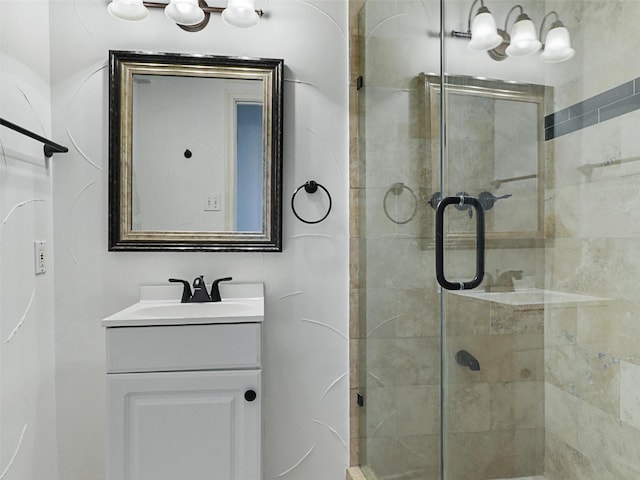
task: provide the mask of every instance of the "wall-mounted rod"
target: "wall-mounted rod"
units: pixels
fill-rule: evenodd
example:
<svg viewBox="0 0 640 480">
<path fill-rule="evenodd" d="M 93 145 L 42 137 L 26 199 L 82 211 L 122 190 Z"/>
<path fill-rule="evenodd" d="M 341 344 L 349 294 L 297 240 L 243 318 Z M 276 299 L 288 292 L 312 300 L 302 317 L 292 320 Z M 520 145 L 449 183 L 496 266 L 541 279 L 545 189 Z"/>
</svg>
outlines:
<svg viewBox="0 0 640 480">
<path fill-rule="evenodd" d="M 68 148 L 58 144 L 37 134 L 4 119 L 0 117 L 0 125 L 7 127 L 22 134 L 38 141 L 44 144 L 44 153 L 47 158 L 49 158 L 55 153 L 64 153 L 68 152 Z"/>
<path fill-rule="evenodd" d="M 504 183 L 507 183 L 517 181 L 537 178 L 537 174 L 529 174 L 531 175 L 527 175 L 507 178 L 501 179 L 497 179 L 493 181 L 490 182 L 493 187 L 498 188 Z"/>
<path fill-rule="evenodd" d="M 634 157 L 630 157 L 623 159 L 618 159 L 610 160 L 602 162 L 589 164 L 578 167 L 579 171 L 586 175 L 590 175 L 592 173 L 593 169 L 605 167 L 638 161 L 640 160 L 640 156 L 636 156 Z"/>
</svg>

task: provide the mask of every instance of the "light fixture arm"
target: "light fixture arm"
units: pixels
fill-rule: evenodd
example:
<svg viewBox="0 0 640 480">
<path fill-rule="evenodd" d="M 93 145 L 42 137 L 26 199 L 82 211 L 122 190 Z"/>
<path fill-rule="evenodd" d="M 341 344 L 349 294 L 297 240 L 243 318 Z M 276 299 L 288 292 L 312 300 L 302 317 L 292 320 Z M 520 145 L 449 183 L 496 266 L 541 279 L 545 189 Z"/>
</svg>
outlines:
<svg viewBox="0 0 640 480">
<path fill-rule="evenodd" d="M 485 7 L 483 0 L 474 0 L 471 5 L 470 9 L 469 10 L 467 28 L 467 33 L 471 33 L 471 23 L 473 15 L 473 10 L 475 6 L 479 1 L 481 5 L 480 9 L 481 8 Z"/>
<path fill-rule="evenodd" d="M 507 32 L 508 30 L 508 22 L 511 15 L 514 11 L 515 9 L 519 8 L 520 10 L 520 14 L 518 18 L 524 14 L 524 10 L 522 6 L 518 4 L 512 7 L 509 11 L 505 19 L 504 27 L 504 31 Z"/>
<path fill-rule="evenodd" d="M 547 19 L 551 14 L 555 15 L 556 20 L 552 24 L 550 28 L 551 29 L 558 27 L 562 27 L 564 26 L 562 22 L 560 20 L 558 13 L 555 11 L 550 11 L 550 12 L 546 14 L 543 18 L 541 22 L 539 33 L 539 38 L 541 39 L 543 38 L 542 34 L 544 30 L 544 26 Z"/>
</svg>

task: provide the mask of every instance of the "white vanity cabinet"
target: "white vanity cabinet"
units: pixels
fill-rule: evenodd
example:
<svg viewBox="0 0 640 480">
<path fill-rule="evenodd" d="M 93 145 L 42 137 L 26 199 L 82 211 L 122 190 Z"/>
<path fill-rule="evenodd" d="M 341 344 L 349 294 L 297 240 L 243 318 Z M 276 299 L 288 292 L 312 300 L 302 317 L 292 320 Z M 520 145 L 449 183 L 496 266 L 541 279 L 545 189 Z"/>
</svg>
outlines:
<svg viewBox="0 0 640 480">
<path fill-rule="evenodd" d="M 227 306 L 188 306 L 173 308 L 185 310 L 186 315 L 172 313 L 164 318 L 137 320 L 134 307 L 103 320 L 106 331 L 107 359 L 107 480 L 261 480 L 261 315 L 229 315 Z M 215 312 L 226 308 L 224 316 L 215 316 Z M 149 302 L 142 302 L 149 311 Z"/>
</svg>

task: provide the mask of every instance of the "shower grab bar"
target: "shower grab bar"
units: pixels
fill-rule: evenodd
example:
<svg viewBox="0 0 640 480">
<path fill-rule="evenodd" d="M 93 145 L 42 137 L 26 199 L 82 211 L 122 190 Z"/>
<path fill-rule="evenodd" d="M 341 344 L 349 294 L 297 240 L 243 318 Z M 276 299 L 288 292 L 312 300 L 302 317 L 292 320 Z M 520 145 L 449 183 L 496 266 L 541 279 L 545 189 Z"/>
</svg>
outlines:
<svg viewBox="0 0 640 480">
<path fill-rule="evenodd" d="M 484 277 L 485 251 L 485 223 L 484 210 L 481 203 L 477 198 L 463 195 L 443 198 L 438 204 L 436 210 L 436 246 L 435 250 L 436 260 L 436 277 L 439 284 L 444 288 L 448 290 L 467 290 L 475 288 L 481 284 Z M 446 207 L 454 204 L 458 206 L 469 205 L 476 210 L 476 272 L 475 276 L 471 281 L 463 282 L 451 282 L 446 279 L 444 269 L 444 215 Z"/>
<path fill-rule="evenodd" d="M 45 157 L 50 158 L 55 153 L 64 153 L 68 152 L 68 148 L 43 137 L 20 126 L 4 119 L 0 117 L 0 125 L 4 126 L 40 142 L 44 144 L 43 148 Z"/>
</svg>

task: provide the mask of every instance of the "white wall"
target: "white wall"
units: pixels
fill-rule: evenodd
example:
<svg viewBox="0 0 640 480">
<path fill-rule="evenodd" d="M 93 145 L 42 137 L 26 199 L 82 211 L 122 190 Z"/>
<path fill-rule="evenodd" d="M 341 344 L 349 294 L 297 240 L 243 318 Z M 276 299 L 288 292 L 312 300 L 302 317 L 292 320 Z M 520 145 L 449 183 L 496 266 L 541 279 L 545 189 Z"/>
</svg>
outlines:
<svg viewBox="0 0 640 480">
<path fill-rule="evenodd" d="M 53 269 L 52 205 L 50 168 L 45 160 L 42 144 L 0 126 L 0 479 L 40 480 L 56 478 L 54 396 Z M 2 0 L 0 4 L 0 117 L 47 137 L 51 137 L 51 118 L 49 74 L 49 14 L 47 2 Z M 48 273 L 35 277 L 33 240 L 46 240 L 48 250 Z"/>
<path fill-rule="evenodd" d="M 51 59 L 53 134 L 70 145 L 71 153 L 53 159 L 53 173 L 56 279 L 56 363 L 59 479 L 69 480 L 101 479 L 104 475 L 105 399 L 104 360 L 104 333 L 99 323 L 100 319 L 136 301 L 138 284 L 164 283 L 168 277 L 192 278 L 202 273 L 209 279 L 230 274 L 238 281 L 264 281 L 267 305 L 264 333 L 264 478 L 327 480 L 343 478 L 348 459 L 348 183 L 347 6 L 345 0 L 255 2 L 269 13 L 257 27 L 249 30 L 231 29 L 214 16 L 206 29 L 198 33 L 185 33 L 155 10 L 143 24 L 125 24 L 108 16 L 105 1 L 61 1 L 51 2 Z M 284 111 L 284 252 L 278 254 L 206 253 L 107 253 L 108 129 L 108 70 L 106 66 L 109 49 L 140 50 L 283 58 L 285 62 Z M 333 196 L 334 209 L 326 222 L 313 226 L 296 221 L 289 207 L 290 197 L 295 188 L 312 178 L 324 184 Z"/>
</svg>

